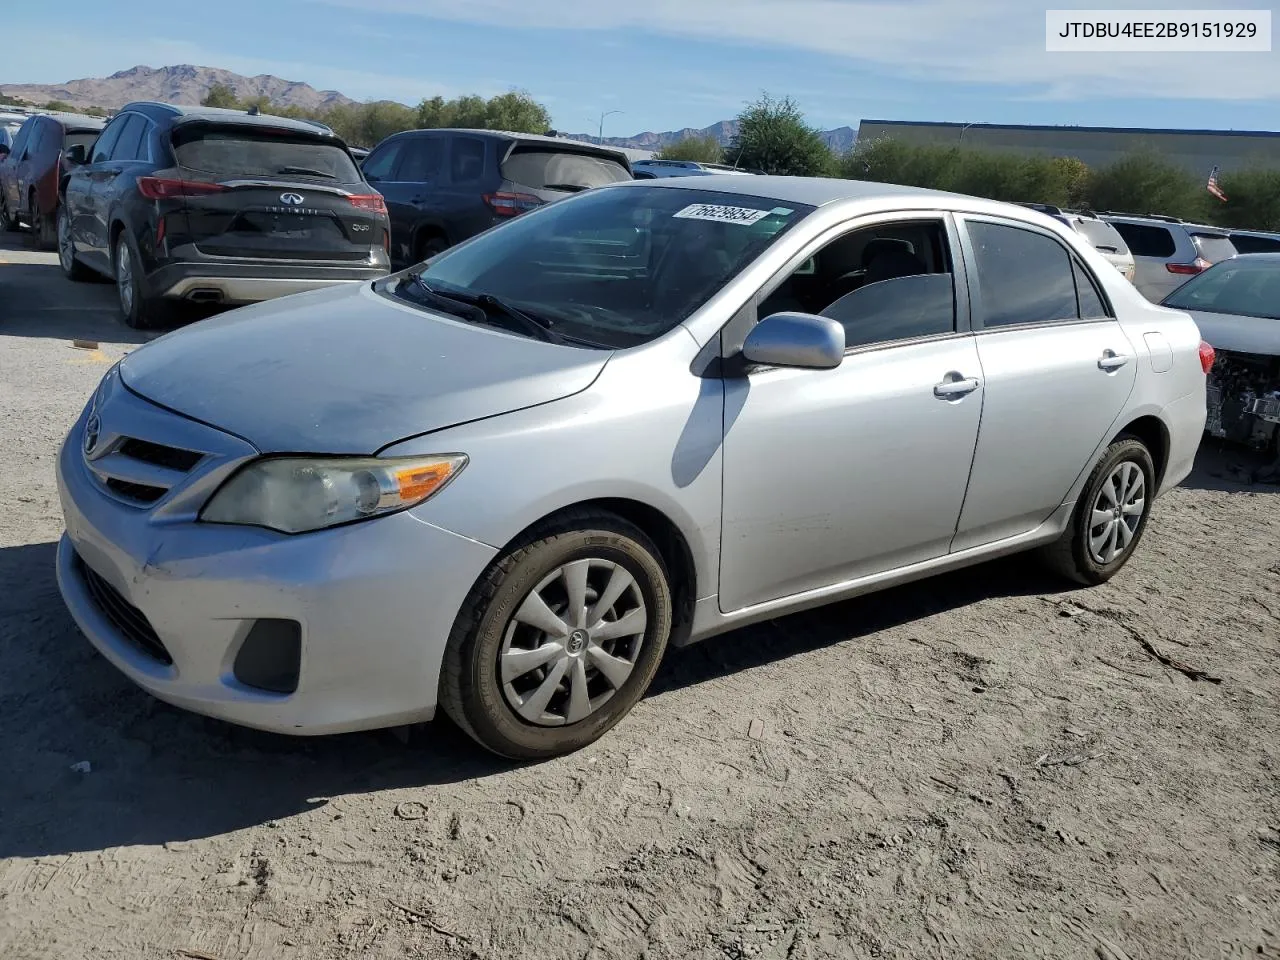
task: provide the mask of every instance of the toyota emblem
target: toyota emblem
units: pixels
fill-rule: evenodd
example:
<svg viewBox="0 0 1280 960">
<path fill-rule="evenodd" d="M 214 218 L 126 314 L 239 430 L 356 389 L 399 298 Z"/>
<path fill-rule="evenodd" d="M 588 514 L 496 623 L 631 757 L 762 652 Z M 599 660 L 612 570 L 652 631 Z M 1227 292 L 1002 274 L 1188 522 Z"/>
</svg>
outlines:
<svg viewBox="0 0 1280 960">
<path fill-rule="evenodd" d="M 280 202 L 286 205 L 299 206 L 304 202 L 304 197 L 296 193 L 283 193 L 280 197 Z"/>
<path fill-rule="evenodd" d="M 86 423 L 83 439 L 83 450 L 86 456 L 91 455 L 96 447 L 100 436 L 100 431 L 101 427 L 99 417 L 95 414 L 90 416 Z"/>
</svg>

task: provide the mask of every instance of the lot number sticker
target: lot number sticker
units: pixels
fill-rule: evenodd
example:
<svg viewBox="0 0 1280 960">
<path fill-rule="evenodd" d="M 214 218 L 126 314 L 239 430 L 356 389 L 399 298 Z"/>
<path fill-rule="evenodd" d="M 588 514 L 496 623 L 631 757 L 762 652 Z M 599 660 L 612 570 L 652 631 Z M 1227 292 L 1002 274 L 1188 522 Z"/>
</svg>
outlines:
<svg viewBox="0 0 1280 960">
<path fill-rule="evenodd" d="M 732 206 L 705 204 L 693 204 L 674 214 L 674 218 L 692 219 L 746 225 L 751 225 L 770 215 L 770 211 Z"/>
</svg>

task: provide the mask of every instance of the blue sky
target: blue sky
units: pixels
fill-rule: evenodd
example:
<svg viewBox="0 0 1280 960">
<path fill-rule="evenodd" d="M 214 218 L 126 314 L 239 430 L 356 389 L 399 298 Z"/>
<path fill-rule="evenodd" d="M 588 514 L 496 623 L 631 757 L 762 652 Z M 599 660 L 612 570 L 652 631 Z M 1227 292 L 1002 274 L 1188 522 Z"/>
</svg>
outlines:
<svg viewBox="0 0 1280 960">
<path fill-rule="evenodd" d="M 731 117 L 763 90 L 795 97 L 813 124 L 826 128 L 880 119 L 1280 130 L 1280 54 L 1051 54 L 1044 51 L 1044 7 L 1107 7 L 1102 2 L 982 0 L 512 0 L 224 0 L 209 6 L 142 0 L 113 5 L 93 0 L 65 0 L 57 5 L 14 3 L 0 22 L 0 83 L 53 83 L 134 67 L 190 63 L 250 74 L 270 73 L 362 99 L 389 98 L 415 103 L 423 97 L 524 88 L 548 105 L 558 129 L 594 133 L 602 111 L 623 111 L 605 118 L 605 136 L 710 124 Z M 1224 9 L 1265 6 L 1260 3 L 1165 0 L 1159 8 Z"/>
</svg>

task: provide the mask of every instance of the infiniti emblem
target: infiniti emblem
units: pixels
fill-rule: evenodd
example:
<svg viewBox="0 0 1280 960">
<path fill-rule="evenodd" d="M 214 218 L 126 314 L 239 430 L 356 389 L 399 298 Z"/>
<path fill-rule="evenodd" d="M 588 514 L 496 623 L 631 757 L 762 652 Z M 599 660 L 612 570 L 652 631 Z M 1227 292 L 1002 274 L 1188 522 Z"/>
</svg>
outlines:
<svg viewBox="0 0 1280 960">
<path fill-rule="evenodd" d="M 288 205 L 295 206 L 301 205 L 304 201 L 304 197 L 296 193 L 283 193 L 280 198 L 281 203 Z"/>
<path fill-rule="evenodd" d="M 86 456 L 91 455 L 97 445 L 99 439 L 101 427 L 99 417 L 95 414 L 90 416 L 86 423 L 83 439 L 83 450 Z"/>
</svg>

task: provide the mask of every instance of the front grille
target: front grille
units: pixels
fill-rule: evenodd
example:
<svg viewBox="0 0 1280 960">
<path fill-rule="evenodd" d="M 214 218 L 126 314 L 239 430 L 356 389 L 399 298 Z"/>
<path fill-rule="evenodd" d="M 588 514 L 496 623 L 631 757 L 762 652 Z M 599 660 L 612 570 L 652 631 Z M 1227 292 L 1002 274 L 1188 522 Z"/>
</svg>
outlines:
<svg viewBox="0 0 1280 960">
<path fill-rule="evenodd" d="M 130 603 L 113 587 L 95 572 L 77 554 L 76 563 L 90 595 L 100 610 L 112 624 L 125 638 L 142 652 L 165 665 L 171 665 L 173 660 L 144 614 Z"/>
<path fill-rule="evenodd" d="M 133 459 L 180 472 L 188 472 L 203 458 L 204 454 L 184 449 L 159 444 L 135 438 L 127 438 L 119 444 L 118 450 L 121 454 Z"/>
<path fill-rule="evenodd" d="M 165 488 L 130 482 L 109 477 L 105 482 L 107 487 L 121 497 L 143 503 L 153 503 L 165 494 Z"/>
</svg>

